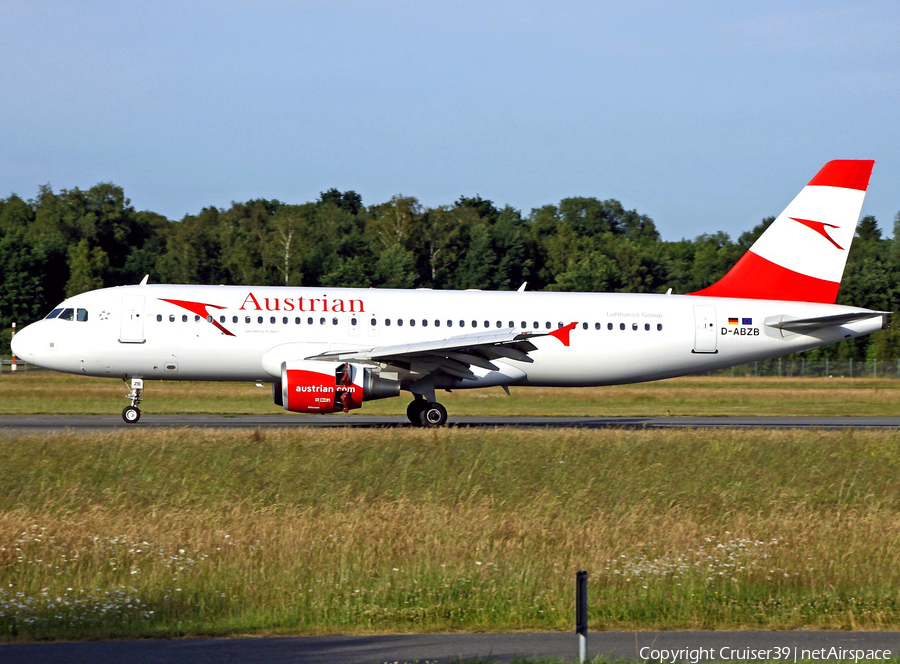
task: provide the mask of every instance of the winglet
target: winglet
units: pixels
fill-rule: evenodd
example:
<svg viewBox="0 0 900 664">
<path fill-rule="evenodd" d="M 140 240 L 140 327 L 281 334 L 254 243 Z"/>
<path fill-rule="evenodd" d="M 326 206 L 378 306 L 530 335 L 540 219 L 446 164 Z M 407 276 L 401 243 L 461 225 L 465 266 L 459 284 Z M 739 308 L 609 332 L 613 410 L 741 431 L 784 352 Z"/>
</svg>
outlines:
<svg viewBox="0 0 900 664">
<path fill-rule="evenodd" d="M 559 339 L 563 344 L 563 345 L 568 347 L 570 344 L 570 332 L 577 326 L 578 322 L 572 322 L 570 324 L 550 332 L 549 335 Z"/>
</svg>

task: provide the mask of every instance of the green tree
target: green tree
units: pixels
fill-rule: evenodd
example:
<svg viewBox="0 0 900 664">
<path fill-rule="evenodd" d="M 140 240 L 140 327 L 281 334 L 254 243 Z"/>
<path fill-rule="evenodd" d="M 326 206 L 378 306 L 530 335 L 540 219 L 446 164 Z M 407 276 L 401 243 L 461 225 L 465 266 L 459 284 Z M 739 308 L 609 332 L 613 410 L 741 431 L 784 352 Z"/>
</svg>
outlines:
<svg viewBox="0 0 900 664">
<path fill-rule="evenodd" d="M 66 286 L 66 296 L 70 297 L 86 291 L 102 288 L 104 284 L 103 277 L 104 271 L 109 267 L 109 261 L 106 252 L 100 247 L 91 247 L 87 239 L 83 239 L 69 249 L 69 262 L 70 276 Z"/>
</svg>

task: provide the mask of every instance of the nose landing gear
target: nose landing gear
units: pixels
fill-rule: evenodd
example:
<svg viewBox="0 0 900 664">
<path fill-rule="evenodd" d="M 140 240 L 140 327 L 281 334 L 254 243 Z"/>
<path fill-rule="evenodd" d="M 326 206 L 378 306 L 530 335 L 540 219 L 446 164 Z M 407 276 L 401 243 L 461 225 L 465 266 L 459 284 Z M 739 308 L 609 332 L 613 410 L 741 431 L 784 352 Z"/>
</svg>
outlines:
<svg viewBox="0 0 900 664">
<path fill-rule="evenodd" d="M 131 381 L 131 392 L 125 396 L 131 401 L 131 405 L 124 408 L 122 412 L 122 418 L 126 423 L 133 424 L 139 421 L 141 414 L 138 404 L 143 400 L 142 396 L 143 388 L 143 380 L 139 378 L 133 378 Z"/>
<path fill-rule="evenodd" d="M 437 402 L 429 402 L 424 398 L 417 396 L 415 400 L 408 405 L 407 412 L 407 417 L 414 426 L 433 427 L 440 427 L 446 424 L 448 417 L 446 409 L 443 405 Z"/>
</svg>

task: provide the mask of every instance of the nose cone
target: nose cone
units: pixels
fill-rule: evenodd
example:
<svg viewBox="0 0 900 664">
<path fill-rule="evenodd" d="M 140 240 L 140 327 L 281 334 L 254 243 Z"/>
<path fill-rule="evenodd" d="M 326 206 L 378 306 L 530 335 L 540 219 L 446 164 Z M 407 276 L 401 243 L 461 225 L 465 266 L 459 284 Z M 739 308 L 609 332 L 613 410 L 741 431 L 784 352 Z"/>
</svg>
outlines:
<svg viewBox="0 0 900 664">
<path fill-rule="evenodd" d="M 32 326 L 27 326 L 13 337 L 11 344 L 13 354 L 24 361 L 28 363 L 34 364 L 34 342 L 33 344 L 34 331 L 30 329 Z"/>
</svg>

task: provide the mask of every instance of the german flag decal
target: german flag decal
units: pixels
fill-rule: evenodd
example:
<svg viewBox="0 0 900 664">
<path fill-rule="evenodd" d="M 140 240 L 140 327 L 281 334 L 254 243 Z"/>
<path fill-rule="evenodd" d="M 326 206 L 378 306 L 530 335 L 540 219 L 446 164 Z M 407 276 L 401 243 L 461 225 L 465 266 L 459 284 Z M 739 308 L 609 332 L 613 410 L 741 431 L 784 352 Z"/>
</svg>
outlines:
<svg viewBox="0 0 900 664">
<path fill-rule="evenodd" d="M 735 317 L 730 317 L 728 320 L 728 324 L 731 325 L 738 325 L 739 323 L 739 318 Z"/>
</svg>

